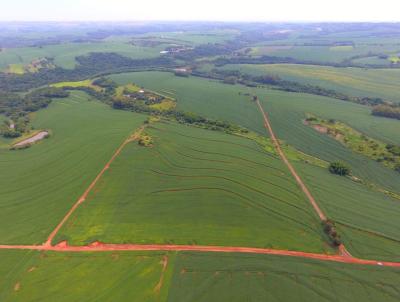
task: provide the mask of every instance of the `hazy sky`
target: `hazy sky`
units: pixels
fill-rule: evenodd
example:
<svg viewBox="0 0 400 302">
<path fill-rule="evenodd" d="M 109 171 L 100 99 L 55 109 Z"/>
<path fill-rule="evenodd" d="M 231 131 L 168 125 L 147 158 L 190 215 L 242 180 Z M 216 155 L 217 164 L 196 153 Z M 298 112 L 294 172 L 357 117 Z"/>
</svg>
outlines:
<svg viewBox="0 0 400 302">
<path fill-rule="evenodd" d="M 230 21 L 234 20 L 243 21 L 400 21 L 400 0 L 268 0 L 150 0 L 0 0 L 0 21 L 34 21 L 38 20 L 67 21 L 87 20 L 104 21 L 110 20 L 117 21 L 152 20 L 213 20 Z"/>
</svg>

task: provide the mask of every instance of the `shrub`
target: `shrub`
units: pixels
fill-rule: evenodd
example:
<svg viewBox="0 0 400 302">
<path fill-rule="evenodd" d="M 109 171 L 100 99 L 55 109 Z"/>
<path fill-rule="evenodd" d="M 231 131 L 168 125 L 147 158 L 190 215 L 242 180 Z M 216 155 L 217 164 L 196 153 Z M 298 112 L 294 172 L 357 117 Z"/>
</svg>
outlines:
<svg viewBox="0 0 400 302">
<path fill-rule="evenodd" d="M 341 176 L 345 176 L 350 174 L 351 172 L 350 168 L 345 164 L 341 162 L 332 162 L 329 166 L 329 170 L 332 174 L 336 174 Z"/>
<path fill-rule="evenodd" d="M 332 244 L 332 245 L 337 246 L 341 245 L 341 243 L 342 243 L 339 235 L 337 232 L 334 222 L 328 219 L 322 222 L 324 231 L 328 236 Z"/>
<path fill-rule="evenodd" d="M 13 130 L 9 129 L 5 130 L 4 130 L 0 133 L 6 138 L 16 138 L 21 136 L 22 134 L 18 131 Z"/>
</svg>

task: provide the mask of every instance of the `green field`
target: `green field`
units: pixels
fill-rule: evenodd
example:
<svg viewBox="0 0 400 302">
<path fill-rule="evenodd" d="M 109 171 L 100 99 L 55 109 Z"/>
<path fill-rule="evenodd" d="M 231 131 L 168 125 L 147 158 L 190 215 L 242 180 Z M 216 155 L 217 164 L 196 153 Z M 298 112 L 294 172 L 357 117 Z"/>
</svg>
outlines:
<svg viewBox="0 0 400 302">
<path fill-rule="evenodd" d="M 232 301 L 236 302 L 247 301 L 291 301 L 306 302 L 339 301 L 344 302 L 367 301 L 375 302 L 390 301 L 396 301 L 400 300 L 399 287 L 400 276 L 398 270 L 376 267 L 356 266 L 334 263 L 314 261 L 297 258 L 256 255 L 189 253 L 180 253 L 177 258 L 171 287 L 169 291 L 168 301 Z"/>
<path fill-rule="evenodd" d="M 396 41 L 389 41 L 392 42 L 385 45 L 374 45 L 374 43 L 358 43 L 354 46 L 349 45 L 343 46 L 330 46 L 308 45 L 295 45 L 298 40 L 296 41 L 279 41 L 276 43 L 267 43 L 253 47 L 250 55 L 255 57 L 264 55 L 280 57 L 289 57 L 297 59 L 297 60 L 321 63 L 339 63 L 345 60 L 349 60 L 356 56 L 370 56 L 366 58 L 371 58 L 373 53 L 383 53 L 389 55 L 394 52 L 398 51 L 399 47 Z M 364 61 L 354 60 L 353 63 L 358 63 L 373 64 L 378 62 Z M 380 61 L 379 64 L 390 65 L 390 59 Z M 313 43 L 316 41 L 311 41 L 307 43 Z"/>
<path fill-rule="evenodd" d="M 324 262 L 297 258 L 262 255 L 184 252 L 180 253 L 145 252 L 67 253 L 12 251 L 0 251 L 2 262 L 0 268 L 0 300 L 5 302 L 12 301 L 61 301 L 160 301 L 181 302 L 192 301 L 291 301 L 308 302 L 335 301 L 348 302 L 359 301 L 382 302 L 394 302 L 400 300 L 399 289 L 400 276 L 397 269 Z M 167 268 L 163 272 L 163 264 L 167 256 Z"/>
<path fill-rule="evenodd" d="M 335 90 L 349 95 L 362 97 L 364 96 L 384 98 L 391 101 L 400 102 L 400 93 L 398 88 L 398 84 L 400 80 L 400 69 L 373 69 L 351 68 L 337 68 L 325 66 L 301 65 L 287 64 L 253 65 L 238 65 L 226 65 L 223 69 L 232 70 L 239 70 L 244 73 L 255 75 L 271 74 L 280 76 L 281 78 L 302 83 L 316 85 L 326 88 Z"/>
<path fill-rule="evenodd" d="M 381 98 L 387 108 L 400 102 L 400 23 L 269 23 L 268 22 L 134 22 L 3 22 L 0 26 L 0 181 L 0 302 L 103 302 L 214 302 L 272 301 L 280 302 L 400 302 L 400 153 L 400 123 L 393 108 L 392 119 L 372 115 L 372 106 L 356 104 L 362 97 Z M 48 131 L 48 137 L 18 150 L 15 144 L 41 131 Z M 337 160 L 351 170 L 347 176 L 334 175 L 329 168 Z M 283 81 L 262 85 L 254 77 L 264 75 L 277 76 Z M 103 53 L 89 58 L 79 66 L 77 57 Z M 284 61 L 298 64 L 255 64 L 260 62 Z M 291 83 L 296 90 L 310 91 L 315 94 L 289 92 Z M 254 64 L 226 64 L 222 62 L 249 62 Z M 338 98 L 323 97 L 317 94 L 330 94 Z M 117 73 L 136 69 L 145 71 Z"/>
<path fill-rule="evenodd" d="M 55 241 L 68 240 L 68 244 L 79 245 L 96 241 L 118 243 L 162 243 L 268 247 L 272 248 L 324 252 L 331 251 L 324 239 L 319 222 L 310 206 L 279 158 L 262 150 L 256 143 L 250 140 L 221 133 L 174 124 L 159 122 L 145 131 L 152 139 L 154 143 L 153 147 L 141 147 L 135 142 L 126 146 L 85 202 L 62 230 Z"/>
<path fill-rule="evenodd" d="M 166 301 L 175 256 L 160 252 L 139 252 L 75 253 L 34 252 L 18 251 L 0 251 L 1 260 L 0 273 L 0 301 L 47 301 L 51 302 L 60 301 Z M 169 265 L 163 272 L 163 260 L 167 256 Z M 157 287 L 162 275 L 163 276 L 161 288 Z"/>
<path fill-rule="evenodd" d="M 369 108 L 364 106 L 344 102 L 337 100 L 304 95 L 304 97 L 290 100 L 289 98 L 270 97 L 261 99 L 265 109 L 269 112 L 275 131 L 279 138 L 284 140 L 291 145 L 306 153 L 331 162 L 337 160 L 344 161 L 350 165 L 354 175 L 359 177 L 367 181 L 375 183 L 380 186 L 396 192 L 400 192 L 400 184 L 397 173 L 362 155 L 353 152 L 334 139 L 324 134 L 319 133 L 310 127 L 302 123 L 307 112 L 326 119 L 333 119 L 344 122 L 353 128 L 372 137 L 388 142 L 392 142 L 398 144 L 400 138 L 397 134 L 400 125 L 399 121 L 374 117 L 369 114 Z M 291 94 L 295 96 L 298 94 Z"/>
<path fill-rule="evenodd" d="M 142 59 L 143 58 L 151 58 L 159 56 L 159 52 L 164 48 L 158 48 L 142 47 L 131 45 L 126 42 L 114 41 L 103 41 L 99 42 L 73 43 L 66 43 L 53 45 L 49 45 L 41 47 L 30 47 L 10 49 L 6 49 L 0 52 L 0 69 L 6 69 L 9 64 L 29 64 L 32 60 L 45 57 L 54 58 L 54 63 L 58 66 L 65 68 L 71 69 L 75 67 L 76 63 L 75 57 L 79 56 L 86 55 L 92 52 L 113 52 L 132 58 Z"/>
<path fill-rule="evenodd" d="M 400 261 L 400 238 L 398 230 L 398 218 L 400 214 L 399 201 L 391 198 L 381 193 L 370 190 L 365 186 L 350 180 L 350 179 L 330 174 L 327 169 L 323 169 L 300 163 L 296 163 L 296 168 L 301 174 L 313 195 L 318 201 L 322 208 L 330 219 L 336 221 L 347 248 L 353 256 L 364 258 L 368 258 L 395 261 Z"/>
<path fill-rule="evenodd" d="M 157 41 L 162 41 L 169 44 L 173 44 L 174 43 L 178 44 L 195 45 L 211 43 L 221 43 L 232 39 L 239 34 L 239 31 L 233 30 L 224 30 L 211 30 L 204 33 L 193 31 L 162 32 L 152 32 L 140 35 L 135 35 L 134 38 L 146 38 Z"/>
<path fill-rule="evenodd" d="M 197 113 L 210 118 L 219 119 L 229 121 L 246 127 L 260 133 L 264 133 L 263 120 L 256 107 L 250 100 L 251 98 L 238 94 L 245 92 L 250 92 L 241 86 L 224 85 L 217 82 L 204 79 L 191 77 L 187 78 L 177 77 L 170 73 L 162 72 L 139 72 L 135 73 L 128 73 L 118 74 L 109 76 L 120 85 L 124 85 L 133 82 L 148 89 L 161 93 L 166 92 L 175 99 L 177 100 L 177 109 Z"/>
<path fill-rule="evenodd" d="M 261 115 L 255 105 L 245 93 L 257 94 L 267 110 L 270 114 L 273 126 L 279 138 L 284 140 L 301 151 L 328 161 L 342 160 L 350 164 L 355 175 L 394 191 L 400 192 L 400 186 L 397 173 L 361 155 L 354 153 L 333 139 L 317 132 L 302 123 L 307 113 L 311 113 L 322 118 L 328 119 L 332 118 L 347 124 L 357 130 L 381 141 L 400 144 L 400 137 L 398 133 L 400 121 L 371 116 L 369 107 L 334 99 L 307 94 L 291 93 L 263 88 L 250 89 L 243 86 L 222 84 L 218 82 L 194 77 L 186 78 L 176 77 L 172 74 L 157 72 L 140 72 L 115 75 L 111 77 L 120 84 L 133 82 L 156 91 L 171 91 L 177 100 L 177 109 L 194 112 L 211 118 L 226 120 L 246 127 L 256 132 L 264 135 L 265 131 Z"/>
<path fill-rule="evenodd" d="M 51 137 L 25 150 L 13 151 L 6 149 L 0 149 L 0 168 L 2 172 L 0 178 L 0 243 L 5 244 L 38 244 L 43 242 L 72 205 L 83 192 L 122 142 L 131 133 L 142 123 L 144 117 L 134 113 L 112 110 L 107 106 L 96 101 L 88 101 L 88 96 L 82 93 L 74 92 L 70 97 L 61 101 L 54 101 L 48 108 L 35 113 L 33 120 L 33 126 L 37 129 L 50 129 Z"/>
</svg>

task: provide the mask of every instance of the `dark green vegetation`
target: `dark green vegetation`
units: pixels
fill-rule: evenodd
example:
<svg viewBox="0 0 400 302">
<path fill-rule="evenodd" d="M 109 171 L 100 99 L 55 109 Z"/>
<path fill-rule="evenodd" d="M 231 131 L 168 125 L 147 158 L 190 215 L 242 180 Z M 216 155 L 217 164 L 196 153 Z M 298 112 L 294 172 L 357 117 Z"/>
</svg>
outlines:
<svg viewBox="0 0 400 302">
<path fill-rule="evenodd" d="M 0 114 L 3 114 L 8 117 L 0 127 L 0 134 L 6 138 L 16 138 L 29 131 L 28 127 L 30 122 L 29 113 L 34 112 L 47 107 L 51 102 L 53 98 L 65 98 L 69 96 L 69 92 L 57 88 L 49 87 L 35 90 L 23 96 L 11 93 L 6 93 L 0 94 Z"/>
<path fill-rule="evenodd" d="M 342 176 L 346 176 L 350 174 L 351 172 L 350 168 L 344 163 L 340 162 L 332 162 L 329 166 L 329 170 L 332 174 L 336 174 Z"/>
<path fill-rule="evenodd" d="M 281 249 L 302 250 L 319 252 L 330 251 L 318 220 L 310 206 L 281 161 L 248 139 L 162 121 L 151 125 L 144 131 L 152 140 L 152 147 L 147 148 L 135 143 L 128 144 L 88 198 L 87 202 L 80 207 L 71 219 L 75 222 L 66 225 L 61 231 L 55 241 L 68 240 L 69 244 L 87 244 L 93 241 L 120 243 L 162 243 L 268 247 Z"/>
<path fill-rule="evenodd" d="M 373 115 L 378 116 L 386 117 L 400 120 L 400 107 L 398 106 L 394 106 L 380 105 L 373 108 L 372 113 Z"/>
<path fill-rule="evenodd" d="M 394 169 L 400 164 L 400 146 L 390 143 L 385 143 L 379 140 L 370 137 L 352 128 L 345 124 L 332 119 L 326 120 L 313 116 L 308 116 L 305 120 L 305 122 L 316 130 L 329 136 L 341 143 L 352 151 L 360 154 L 378 162 L 387 167 Z"/>
<path fill-rule="evenodd" d="M 329 90 L 332 96 L 336 94 L 344 99 L 346 95 L 350 101 L 353 98 L 363 98 L 367 97 L 374 98 L 379 98 L 390 101 L 400 103 L 400 94 L 397 88 L 400 77 L 400 70 L 396 69 L 376 69 L 354 68 L 338 68 L 310 65 L 283 64 L 257 65 L 245 65 L 228 65 L 216 69 L 223 71 L 235 70 L 243 74 L 247 74 L 253 77 L 262 77 L 271 76 L 278 77 L 285 81 L 294 82 L 303 85 L 311 85 L 311 87 L 320 87 L 324 90 Z M 213 68 L 209 66 L 204 70 L 208 72 Z"/>
<path fill-rule="evenodd" d="M 244 73 L 244 74 L 237 70 L 213 69 L 210 71 L 196 71 L 192 73 L 198 76 L 221 80 L 224 84 L 234 84 L 239 83 L 251 87 L 256 87 L 262 85 L 272 86 L 273 88 L 289 92 L 305 93 L 329 97 L 359 104 L 372 106 L 379 105 L 384 105 L 389 106 L 391 103 L 380 98 L 376 97 L 360 97 L 347 95 L 338 91 L 311 84 L 285 80 L 278 76 L 273 74 L 255 75 Z"/>
<path fill-rule="evenodd" d="M 2 209 L 0 213 L 0 243 L 5 244 L 38 244 L 43 242 L 72 205 L 83 192 L 122 142 L 127 137 L 141 124 L 145 117 L 128 112 L 116 111 L 101 103 L 94 101 L 88 101 L 88 96 L 82 93 L 74 92 L 70 97 L 52 102 L 48 108 L 37 112 L 31 123 L 36 129 L 51 129 L 52 136 L 31 148 L 16 152 L 0 149 L 0 170 L 2 171 L 0 179 L 0 204 Z"/>
</svg>

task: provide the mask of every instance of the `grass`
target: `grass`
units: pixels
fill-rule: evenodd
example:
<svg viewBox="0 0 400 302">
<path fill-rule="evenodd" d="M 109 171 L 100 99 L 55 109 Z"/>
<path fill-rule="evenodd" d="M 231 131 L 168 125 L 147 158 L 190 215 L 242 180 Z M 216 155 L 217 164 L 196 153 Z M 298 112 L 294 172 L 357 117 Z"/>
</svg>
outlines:
<svg viewBox="0 0 400 302">
<path fill-rule="evenodd" d="M 330 51 L 343 51 L 348 52 L 346 51 L 351 51 L 355 48 L 351 45 L 345 45 L 341 46 L 334 46 L 329 48 Z"/>
<path fill-rule="evenodd" d="M 72 88 L 81 87 L 88 87 L 93 89 L 97 91 L 101 91 L 104 89 L 98 86 L 94 85 L 93 86 L 93 81 L 92 79 L 88 79 L 87 80 L 68 82 L 58 82 L 60 83 L 51 84 L 50 86 L 59 88 L 66 87 L 74 87 Z"/>
<path fill-rule="evenodd" d="M 254 142 L 247 139 L 221 133 L 170 123 L 160 122 L 147 129 L 146 134 L 152 138 L 152 147 L 142 147 L 135 142 L 128 144 L 89 196 L 86 203 L 82 204 L 64 227 L 55 241 L 66 240 L 71 244 L 81 245 L 96 241 L 119 243 L 161 243 L 269 247 L 273 248 L 322 252 L 332 252 L 325 240 L 320 223 L 307 201 L 280 159 L 266 152 Z"/>
<path fill-rule="evenodd" d="M 176 102 L 172 100 L 166 99 L 161 102 L 162 103 L 154 104 L 153 104 L 148 107 L 159 110 L 160 111 L 166 111 L 174 109 L 176 106 Z"/>
<path fill-rule="evenodd" d="M 12 64 L 8 65 L 8 67 L 6 71 L 8 73 L 20 74 L 24 74 L 25 73 L 25 69 L 23 64 Z"/>
<path fill-rule="evenodd" d="M 123 97 L 124 91 L 126 91 L 130 93 L 138 92 L 140 89 L 141 88 L 132 83 L 130 83 L 125 85 L 119 86 L 116 89 L 115 96 L 121 98 L 119 97 Z"/>
<path fill-rule="evenodd" d="M 175 268 L 171 287 L 169 291 L 168 301 L 210 301 L 287 301 L 310 302 L 339 301 L 343 302 L 364 301 L 378 302 L 389 301 L 394 302 L 400 300 L 400 277 L 398 270 L 378 267 L 359 266 L 336 263 L 323 262 L 305 259 L 264 255 L 193 253 L 185 252 L 177 256 Z"/>
<path fill-rule="evenodd" d="M 12 251 L 0 251 L 0 301 L 41 301 L 45 302 L 62 301 L 166 301 L 175 255 L 158 252 L 120 252 L 94 253 L 67 253 Z M 168 257 L 168 268 L 163 272 L 163 258 Z M 161 289 L 156 289 L 162 275 L 164 275 Z"/>
<path fill-rule="evenodd" d="M 375 139 L 371 138 L 341 122 L 325 120 L 313 116 L 308 118 L 307 119 L 307 123 L 316 130 L 326 134 L 338 141 L 354 152 L 361 154 L 390 168 L 394 169 L 398 163 L 400 165 L 400 156 L 399 156 L 388 151 L 387 144 Z"/>
<path fill-rule="evenodd" d="M 36 129 L 49 129 L 52 134 L 50 138 L 25 150 L 17 151 L 0 150 L 0 168 L 1 172 L 0 180 L 0 244 L 38 244 L 43 242 L 72 205 L 83 192 L 109 159 L 113 153 L 128 135 L 142 123 L 145 117 L 140 115 L 127 112 L 113 110 L 107 106 L 95 101 L 88 101 L 88 95 L 74 91 L 69 98 L 61 101 L 55 101 L 46 109 L 37 112 L 33 118 L 33 124 Z"/>
</svg>

